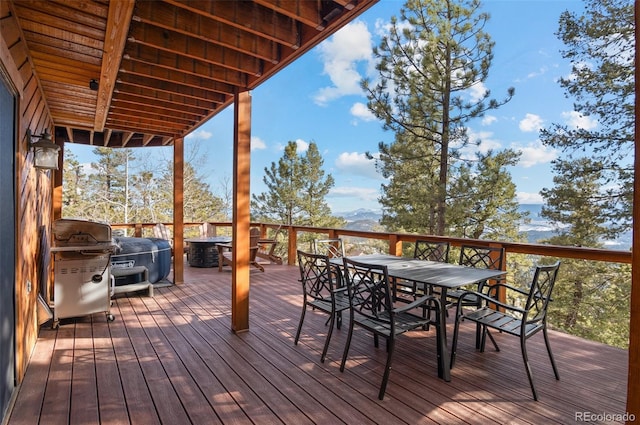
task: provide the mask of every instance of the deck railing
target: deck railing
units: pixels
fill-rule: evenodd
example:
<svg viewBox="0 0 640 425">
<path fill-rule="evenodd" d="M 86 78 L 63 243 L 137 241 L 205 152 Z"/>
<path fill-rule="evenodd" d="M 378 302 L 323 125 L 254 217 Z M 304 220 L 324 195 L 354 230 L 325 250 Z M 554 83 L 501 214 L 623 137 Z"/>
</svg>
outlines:
<svg viewBox="0 0 640 425">
<path fill-rule="evenodd" d="M 293 226 L 255 222 L 250 225 L 260 228 L 262 236 L 266 236 L 278 229 L 286 235 L 287 245 L 287 260 L 290 265 L 295 265 L 296 252 L 300 234 L 317 234 L 323 237 L 344 237 L 383 241 L 388 242 L 388 253 L 394 255 L 401 255 L 404 243 L 410 244 L 421 238 L 427 237 L 450 242 L 453 247 L 468 244 L 504 247 L 507 253 L 525 254 L 552 257 L 577 259 L 632 264 L 632 252 L 628 251 L 540 244 L 483 240 L 391 232 L 367 231 L 344 229 L 311 227 L 307 226 Z M 134 237 L 151 236 L 153 227 L 157 223 L 136 223 L 134 224 L 112 224 L 112 229 L 131 229 Z M 184 224 L 185 237 L 199 235 L 198 227 L 203 223 L 189 222 Z M 219 229 L 218 234 L 226 235 L 231 233 L 231 222 L 210 222 Z M 164 223 L 171 228 L 173 223 Z"/>
</svg>

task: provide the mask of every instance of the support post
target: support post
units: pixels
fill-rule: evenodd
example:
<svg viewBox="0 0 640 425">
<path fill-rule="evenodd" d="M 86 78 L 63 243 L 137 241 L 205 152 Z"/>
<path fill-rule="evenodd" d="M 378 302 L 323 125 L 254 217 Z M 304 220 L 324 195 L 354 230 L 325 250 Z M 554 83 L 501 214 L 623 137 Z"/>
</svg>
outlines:
<svg viewBox="0 0 640 425">
<path fill-rule="evenodd" d="M 233 258 L 232 265 L 232 331 L 236 333 L 248 331 L 249 327 L 249 300 L 250 278 L 249 259 L 250 251 L 250 153 L 251 131 L 251 97 L 250 92 L 236 92 L 234 107 L 234 146 L 233 169 L 233 209 L 232 238 L 233 242 L 232 253 Z"/>
<path fill-rule="evenodd" d="M 184 244 L 183 240 L 184 218 L 184 186 L 183 182 L 184 170 L 184 139 L 178 137 L 174 142 L 174 197 L 173 220 L 173 249 L 174 253 L 173 257 L 174 267 L 174 284 L 184 284 Z"/>
</svg>

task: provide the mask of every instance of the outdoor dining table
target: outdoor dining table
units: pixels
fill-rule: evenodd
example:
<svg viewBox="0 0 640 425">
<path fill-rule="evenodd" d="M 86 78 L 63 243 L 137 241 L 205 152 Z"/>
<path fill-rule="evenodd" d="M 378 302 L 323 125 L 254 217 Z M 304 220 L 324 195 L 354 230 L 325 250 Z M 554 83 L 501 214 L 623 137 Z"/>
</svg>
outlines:
<svg viewBox="0 0 640 425">
<path fill-rule="evenodd" d="M 391 279 L 401 279 L 434 286 L 440 288 L 441 314 L 441 323 L 446 324 L 447 290 L 474 284 L 503 276 L 507 272 L 502 270 L 482 269 L 447 263 L 430 261 L 384 254 L 370 254 L 372 255 L 349 256 L 345 258 L 371 265 L 382 266 L 387 266 L 388 274 Z M 331 258 L 331 264 L 338 266 L 343 266 L 342 258 Z M 446 342 L 446 326 L 442 326 L 445 336 Z"/>
</svg>

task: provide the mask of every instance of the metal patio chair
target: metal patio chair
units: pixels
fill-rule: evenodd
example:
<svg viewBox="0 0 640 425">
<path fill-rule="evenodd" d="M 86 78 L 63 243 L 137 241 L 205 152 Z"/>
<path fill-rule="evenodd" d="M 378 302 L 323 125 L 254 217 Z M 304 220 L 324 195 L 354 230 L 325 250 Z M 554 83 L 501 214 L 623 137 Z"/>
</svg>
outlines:
<svg viewBox="0 0 640 425">
<path fill-rule="evenodd" d="M 561 263 L 557 262 L 552 265 L 536 267 L 530 288 L 525 290 L 504 284 L 496 284 L 489 287 L 489 293 L 471 292 L 464 293 L 459 299 L 456 307 L 456 318 L 452 345 L 450 366 L 453 367 L 456 357 L 457 343 L 460 323 L 464 320 L 471 320 L 481 327 L 482 333 L 479 350 L 484 351 L 488 329 L 495 329 L 504 334 L 515 336 L 519 338 L 522 355 L 534 400 L 538 400 L 526 349 L 526 341 L 531 337 L 542 330 L 545 343 L 555 377 L 558 381 L 559 376 L 552 353 L 547 332 L 547 311 L 558 272 Z M 514 294 L 526 300 L 521 306 L 499 302 L 495 298 L 495 294 L 500 288 L 504 288 Z M 482 302 L 480 307 L 468 313 L 463 312 L 465 295 L 471 295 Z M 500 351 L 497 343 L 493 337 L 490 337 L 496 350 Z"/>
<path fill-rule="evenodd" d="M 409 331 L 416 330 L 423 330 L 429 325 L 434 325 L 436 329 L 436 338 L 438 365 L 438 376 L 442 376 L 447 382 L 449 379 L 447 351 L 440 311 L 441 306 L 439 300 L 433 296 L 424 296 L 413 302 L 396 308 L 392 303 L 392 294 L 387 267 L 368 264 L 351 260 L 345 257 L 343 261 L 344 265 L 343 275 L 346 281 L 350 306 L 350 316 L 349 331 L 340 368 L 344 372 L 352 338 L 354 326 L 357 325 L 373 333 L 375 346 L 378 347 L 379 336 L 386 339 L 387 357 L 384 373 L 378 397 L 381 401 L 384 397 L 392 364 L 396 338 Z M 434 320 L 426 319 L 411 312 L 419 311 L 426 304 L 436 312 Z"/>
<path fill-rule="evenodd" d="M 343 241 L 341 238 L 329 238 L 325 239 L 314 239 L 312 242 L 312 250 L 314 253 L 327 255 L 331 258 L 339 258 L 345 256 L 345 251 Z"/>
<path fill-rule="evenodd" d="M 307 306 L 329 314 L 329 320 L 324 324 L 329 326 L 320 362 L 324 362 L 329 345 L 335 322 L 337 328 L 341 328 L 341 312 L 350 308 L 346 288 L 337 287 L 333 269 L 329 262 L 329 257 L 325 255 L 308 253 L 298 249 L 297 253 L 300 276 L 303 292 L 303 305 L 294 343 L 298 343 L 306 313 Z"/>
</svg>

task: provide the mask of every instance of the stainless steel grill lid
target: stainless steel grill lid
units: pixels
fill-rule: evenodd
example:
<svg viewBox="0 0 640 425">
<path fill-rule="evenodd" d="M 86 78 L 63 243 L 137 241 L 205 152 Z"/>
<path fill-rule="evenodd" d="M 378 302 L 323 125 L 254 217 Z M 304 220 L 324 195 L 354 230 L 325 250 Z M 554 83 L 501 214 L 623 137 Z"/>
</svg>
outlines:
<svg viewBox="0 0 640 425">
<path fill-rule="evenodd" d="M 57 247 L 90 245 L 103 244 L 112 242 L 111 235 L 111 228 L 109 224 L 85 220 L 73 219 L 60 219 L 52 222 L 53 242 L 53 246 Z"/>
</svg>

